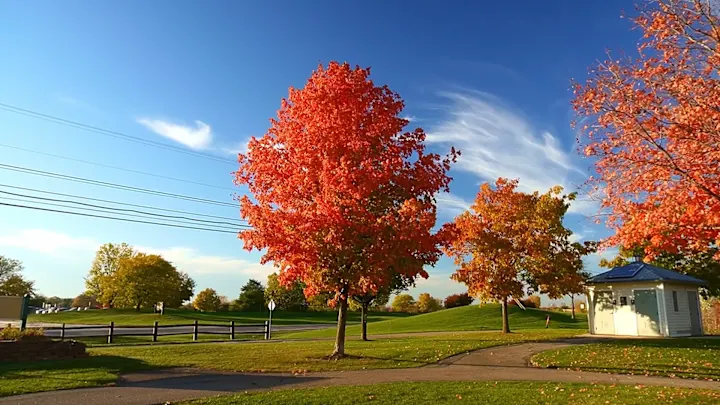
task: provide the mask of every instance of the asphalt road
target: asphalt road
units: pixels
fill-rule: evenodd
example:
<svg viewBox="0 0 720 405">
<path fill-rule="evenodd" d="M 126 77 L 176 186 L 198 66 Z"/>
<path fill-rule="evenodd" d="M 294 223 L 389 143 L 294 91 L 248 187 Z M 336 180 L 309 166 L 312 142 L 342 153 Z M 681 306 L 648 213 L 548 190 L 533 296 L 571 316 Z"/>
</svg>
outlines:
<svg viewBox="0 0 720 405">
<path fill-rule="evenodd" d="M 65 338 L 81 337 L 104 336 L 108 335 L 108 325 L 66 325 L 65 334 Z M 113 330 L 113 336 L 126 336 L 139 335 L 150 336 L 153 332 L 153 326 L 130 327 L 116 326 Z M 272 332 L 284 331 L 282 332 L 313 330 L 331 327 L 334 325 L 328 324 L 299 324 L 295 325 L 272 325 Z M 164 325 L 160 324 L 158 330 L 158 336 L 180 335 L 185 334 L 189 335 L 193 333 L 193 326 L 182 326 Z M 199 325 L 198 330 L 199 334 L 207 334 L 230 335 L 230 325 L 205 326 Z M 27 327 L 38 327 L 43 328 L 46 336 L 51 337 L 60 337 L 61 333 L 59 324 L 44 323 L 28 323 Z M 246 326 L 242 324 L 235 324 L 235 333 L 239 338 L 244 334 L 262 335 L 264 332 L 264 326 Z M 14 324 L 17 322 L 10 322 Z"/>
</svg>

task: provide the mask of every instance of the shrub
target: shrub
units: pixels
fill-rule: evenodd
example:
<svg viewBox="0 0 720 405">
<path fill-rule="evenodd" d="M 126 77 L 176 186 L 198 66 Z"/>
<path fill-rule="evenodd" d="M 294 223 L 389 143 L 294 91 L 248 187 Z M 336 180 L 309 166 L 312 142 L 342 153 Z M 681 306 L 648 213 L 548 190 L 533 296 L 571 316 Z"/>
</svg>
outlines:
<svg viewBox="0 0 720 405">
<path fill-rule="evenodd" d="M 22 334 L 21 333 L 20 329 L 13 327 L 7 327 L 0 330 L 0 340 L 19 340 Z"/>
<path fill-rule="evenodd" d="M 470 305 L 473 302 L 474 298 L 467 293 L 463 293 L 461 294 L 454 294 L 449 296 L 445 298 L 444 304 L 445 308 L 451 308 Z"/>
<path fill-rule="evenodd" d="M 18 328 L 12 327 L 8 327 L 0 330 L 0 340 L 46 340 L 43 329 L 39 328 L 28 328 L 22 331 Z"/>
</svg>

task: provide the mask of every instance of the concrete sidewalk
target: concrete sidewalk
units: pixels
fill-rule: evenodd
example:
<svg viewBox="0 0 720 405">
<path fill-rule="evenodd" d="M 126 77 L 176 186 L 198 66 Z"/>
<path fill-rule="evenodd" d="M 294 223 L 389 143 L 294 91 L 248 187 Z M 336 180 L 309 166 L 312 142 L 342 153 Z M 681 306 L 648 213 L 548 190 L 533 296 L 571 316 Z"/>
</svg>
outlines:
<svg viewBox="0 0 720 405">
<path fill-rule="evenodd" d="M 530 343 L 484 349 L 451 358 L 437 364 L 420 368 L 404 369 L 383 369 L 314 373 L 303 375 L 276 373 L 224 373 L 185 369 L 162 370 L 124 375 L 116 386 L 40 393 L 17 396 L 0 399 L 0 404 L 41 405 L 114 404 L 123 405 L 142 405 L 159 404 L 204 397 L 250 391 L 347 385 L 363 385 L 389 382 L 460 381 L 541 381 L 649 385 L 720 390 L 720 382 L 657 377 L 622 375 L 534 368 L 528 366 L 530 355 L 541 351 L 587 343 L 592 339 L 568 339 L 554 342 Z"/>
</svg>

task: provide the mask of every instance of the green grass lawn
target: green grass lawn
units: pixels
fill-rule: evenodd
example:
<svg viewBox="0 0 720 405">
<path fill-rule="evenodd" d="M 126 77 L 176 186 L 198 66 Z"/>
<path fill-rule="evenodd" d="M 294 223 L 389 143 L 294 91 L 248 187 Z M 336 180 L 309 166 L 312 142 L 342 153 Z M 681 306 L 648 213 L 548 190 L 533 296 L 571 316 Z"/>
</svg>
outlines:
<svg viewBox="0 0 720 405">
<path fill-rule="evenodd" d="M 570 330 L 539 330 L 512 334 L 460 332 L 436 336 L 386 339 L 367 342 L 356 340 L 346 341 L 346 351 L 351 357 L 335 361 L 322 359 L 332 351 L 334 341 L 306 341 L 257 343 L 197 344 L 183 344 L 144 346 L 120 346 L 89 349 L 90 357 L 65 361 L 48 361 L 17 363 L 0 363 L 0 396 L 50 390 L 103 385 L 114 382 L 118 374 L 153 368 L 190 367 L 227 371 L 284 372 L 304 372 L 374 368 L 397 368 L 422 366 L 456 354 L 481 348 L 526 341 L 546 340 L 571 336 L 578 332 Z"/>
<path fill-rule="evenodd" d="M 387 334 L 438 331 L 462 331 L 501 330 L 502 324 L 500 304 L 486 304 L 481 307 L 477 305 L 473 305 L 443 310 L 431 313 L 404 318 L 398 318 L 369 323 L 368 328 L 368 334 Z M 533 309 L 523 310 L 515 306 L 510 306 L 509 319 L 511 330 L 541 329 L 545 327 L 546 316 L 551 315 L 550 329 L 566 329 L 587 330 L 587 318 L 585 314 L 578 314 L 576 320 L 571 319 L 571 314 Z M 332 337 L 335 333 L 335 329 L 323 329 L 312 331 L 290 333 L 284 336 L 290 338 Z M 348 335 L 357 335 L 361 332 L 359 326 L 355 325 L 347 328 Z"/>
<path fill-rule="evenodd" d="M 532 359 L 533 363 L 543 367 L 552 367 L 614 373 L 645 375 L 658 375 L 676 377 L 720 380 L 720 339 L 680 339 L 632 339 L 611 341 L 548 351 L 535 355 Z"/>
<path fill-rule="evenodd" d="M 139 312 L 132 309 L 106 309 L 108 310 L 69 311 L 50 314 L 30 314 L 28 321 L 33 322 L 62 323 L 71 324 L 109 324 L 112 320 L 117 326 L 128 325 L 152 325 L 153 321 L 158 321 L 162 324 L 182 324 L 191 323 L 195 320 L 205 323 L 226 323 L 231 321 L 248 324 L 261 324 L 268 319 L 268 312 L 200 312 L 177 309 L 167 309 L 164 315 L 154 314 L 151 309 L 144 309 Z M 274 311 L 273 316 L 273 324 L 277 325 L 337 323 L 337 313 L 331 311 L 301 312 Z M 380 312 L 369 314 L 368 318 L 370 322 L 411 316 L 404 313 L 395 313 Z M 349 312 L 349 322 L 359 322 L 361 315 L 357 312 Z"/>
<path fill-rule="evenodd" d="M 720 399 L 720 392 L 715 391 L 660 387 L 636 387 L 624 385 L 606 385 L 567 383 L 506 382 L 474 382 L 435 382 L 395 383 L 360 386 L 326 387 L 322 388 L 289 390 L 258 393 L 248 393 L 195 400 L 182 404 L 229 405 L 290 404 L 323 405 L 327 404 L 342 405 L 351 405 L 363 403 L 400 405 L 465 403 L 474 404 L 487 404 L 520 403 L 526 405 L 537 404 L 645 404 L 658 402 L 680 404 L 717 403 Z"/>
</svg>

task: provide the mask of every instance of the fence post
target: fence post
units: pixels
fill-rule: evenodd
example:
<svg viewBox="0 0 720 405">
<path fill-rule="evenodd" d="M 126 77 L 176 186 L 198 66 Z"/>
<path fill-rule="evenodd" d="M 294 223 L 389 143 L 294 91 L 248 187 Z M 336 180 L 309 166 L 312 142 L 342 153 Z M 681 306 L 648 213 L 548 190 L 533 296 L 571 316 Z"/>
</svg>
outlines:
<svg viewBox="0 0 720 405">
<path fill-rule="evenodd" d="M 158 334 L 158 321 L 154 321 L 153 329 L 152 340 L 153 342 L 157 342 Z"/>
<path fill-rule="evenodd" d="M 65 336 L 65 323 L 63 323 L 61 324 L 60 339 L 61 341 L 64 340 Z"/>
<path fill-rule="evenodd" d="M 113 339 L 114 323 L 112 320 L 109 325 L 107 341 L 108 345 L 109 344 L 113 343 Z"/>
<path fill-rule="evenodd" d="M 197 341 L 198 339 L 198 321 L 196 320 L 194 321 L 193 330 L 193 341 Z"/>
<path fill-rule="evenodd" d="M 231 327 L 230 325 L 231 331 L 230 336 L 230 340 L 234 340 L 235 338 L 235 324 L 234 320 L 232 321 L 231 322 Z"/>
<path fill-rule="evenodd" d="M 265 340 L 269 340 L 270 338 L 270 328 L 269 323 L 270 322 L 266 321 L 264 323 L 264 336 Z"/>
</svg>

